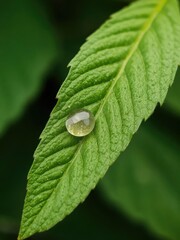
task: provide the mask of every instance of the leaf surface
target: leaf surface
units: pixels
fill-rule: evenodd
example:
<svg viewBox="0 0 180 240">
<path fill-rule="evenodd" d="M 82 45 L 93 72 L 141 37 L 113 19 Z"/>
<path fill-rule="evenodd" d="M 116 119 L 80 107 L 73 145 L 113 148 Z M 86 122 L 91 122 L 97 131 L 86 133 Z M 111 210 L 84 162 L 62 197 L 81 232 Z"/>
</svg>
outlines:
<svg viewBox="0 0 180 240">
<path fill-rule="evenodd" d="M 23 239 L 37 232 L 47 230 L 74 210 L 76 206 L 85 199 L 91 190 L 104 175 L 109 167 L 127 146 L 132 136 L 137 130 L 143 119 L 147 119 L 153 112 L 158 102 L 162 104 L 170 85 L 172 84 L 177 67 L 179 56 L 177 50 L 179 42 L 177 37 L 179 20 L 177 0 L 151 0 L 149 1 L 139 1 L 112 16 L 100 29 L 90 36 L 77 55 L 70 63 L 70 71 L 57 96 L 58 101 L 41 136 L 41 141 L 34 155 L 35 159 L 28 176 L 28 183 L 19 239 Z M 65 129 L 65 121 L 70 112 L 82 108 L 88 109 L 95 114 L 96 126 L 92 133 L 83 138 L 77 138 L 70 135 Z"/>
<path fill-rule="evenodd" d="M 104 197 L 118 210 L 123 210 L 135 219 L 147 225 L 153 231 L 169 239 L 179 239 L 180 235 L 180 230 L 179 226 L 180 218 L 180 193 L 179 188 L 180 180 L 179 171 L 180 173 L 179 146 L 173 138 L 166 133 L 162 132 L 151 124 L 148 126 L 142 127 L 134 138 L 126 151 L 121 156 L 107 173 L 100 186 Z"/>
<path fill-rule="evenodd" d="M 41 85 L 45 73 L 48 69 L 57 55 L 57 47 L 54 32 L 46 14 L 44 7 L 39 4 L 36 0 L 29 1 L 19 0 L 15 1 L 11 0 L 1 1 L 0 6 L 0 55 L 1 59 L 0 66 L 0 136 L 7 126 L 12 122 L 21 114 L 27 103 L 29 101 L 34 97 Z"/>
</svg>

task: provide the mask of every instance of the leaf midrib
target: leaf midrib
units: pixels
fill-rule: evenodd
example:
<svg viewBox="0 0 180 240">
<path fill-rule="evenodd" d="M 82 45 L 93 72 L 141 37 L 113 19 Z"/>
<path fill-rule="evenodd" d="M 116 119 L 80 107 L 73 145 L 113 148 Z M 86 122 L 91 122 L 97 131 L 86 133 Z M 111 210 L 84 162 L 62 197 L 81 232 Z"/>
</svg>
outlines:
<svg viewBox="0 0 180 240">
<path fill-rule="evenodd" d="M 146 33 L 150 28 L 152 24 L 166 4 L 168 0 L 159 0 L 159 2 L 150 16 L 144 24 L 141 30 L 140 29 L 140 34 L 138 35 L 136 40 L 130 49 L 128 54 L 123 63 L 122 66 L 119 71 L 111 85 L 105 96 L 102 101 L 102 103 L 99 108 L 95 116 L 95 119 L 96 121 L 103 108 L 114 87 L 119 79 L 123 73 L 125 69 L 127 64 L 135 52 L 137 50 L 140 43 Z M 88 139 L 88 135 L 87 137 L 83 137 L 85 138 L 79 143 L 79 146 L 76 151 L 73 158 L 74 160 L 81 149 L 83 142 Z M 67 173 L 74 161 L 72 160 L 67 169 L 66 172 Z"/>
<path fill-rule="evenodd" d="M 130 49 L 128 54 L 123 63 L 119 71 L 116 76 L 112 82 L 112 83 L 104 98 L 102 99 L 102 103 L 99 108 L 95 116 L 96 121 L 97 120 L 99 116 L 113 89 L 116 84 L 122 75 L 129 61 L 135 52 L 137 50 L 140 43 L 146 33 L 150 28 L 152 24 L 166 4 L 168 0 L 159 0 L 159 2 L 155 8 L 150 16 L 144 24 L 138 35 L 136 40 Z M 87 136 L 80 142 L 79 146 L 76 151 L 72 160 L 65 172 L 67 174 L 73 163 L 74 162 L 73 159 L 76 159 L 77 154 L 78 154 L 81 149 L 83 142 L 87 140 L 88 138 L 88 136 Z M 45 203 L 39 212 L 34 219 L 31 224 L 32 225 L 35 221 L 40 212 L 42 212 L 43 208 L 45 207 L 46 203 Z M 50 199 L 56 188 L 59 184 L 61 180 L 60 178 L 60 180 L 50 195 L 48 199 Z M 27 231 L 24 231 L 24 234 L 21 236 L 26 235 Z"/>
<path fill-rule="evenodd" d="M 102 101 L 102 103 L 99 108 L 95 116 L 96 121 L 97 119 L 109 97 L 114 87 L 122 75 L 129 61 L 135 52 L 137 50 L 140 43 L 146 33 L 150 28 L 152 24 L 165 5 L 168 0 L 159 0 L 159 4 L 156 6 L 154 10 L 150 16 L 144 24 L 141 30 L 140 29 L 140 34 L 138 35 L 136 40 L 130 49 L 128 54 L 123 63 L 120 69 L 110 87 Z"/>
</svg>

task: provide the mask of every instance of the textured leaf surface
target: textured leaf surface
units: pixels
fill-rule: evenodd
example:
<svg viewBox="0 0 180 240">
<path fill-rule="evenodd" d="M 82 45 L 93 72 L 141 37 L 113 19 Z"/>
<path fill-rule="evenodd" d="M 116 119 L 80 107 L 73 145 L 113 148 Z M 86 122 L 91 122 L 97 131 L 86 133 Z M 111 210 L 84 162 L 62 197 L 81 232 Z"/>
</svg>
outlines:
<svg viewBox="0 0 180 240">
<path fill-rule="evenodd" d="M 135 2 L 129 7 L 117 13 L 89 38 L 87 43 L 83 45 L 80 51 L 70 64 L 71 69 L 66 80 L 58 93 L 58 103 L 52 112 L 49 120 L 41 136 L 41 141 L 34 155 L 35 160 L 29 174 L 28 179 L 27 193 L 22 220 L 19 239 L 23 239 L 35 233 L 49 229 L 73 210 L 79 203 L 83 201 L 111 165 L 128 144 L 132 136 L 137 130 L 142 120 L 148 118 L 153 111 L 158 102 L 163 102 L 169 86 L 172 82 L 176 71 L 179 58 L 177 48 L 180 40 L 174 36 L 178 34 L 179 16 L 177 1 L 173 0 L 155 0 L 143 1 Z M 91 134 L 83 138 L 77 138 L 70 135 L 65 128 L 65 120 L 71 111 L 80 108 L 86 108 L 94 113 L 96 120 L 96 126 Z"/>
<path fill-rule="evenodd" d="M 126 152 L 122 154 L 121 158 L 113 165 L 102 182 L 101 187 L 107 199 L 119 210 L 125 210 L 128 214 L 136 219 L 141 221 L 156 232 L 170 239 L 180 239 L 180 230 L 179 226 L 180 220 L 180 193 L 179 189 L 180 181 L 180 171 L 179 150 L 180 144 L 175 142 L 167 133 L 162 133 L 154 127 L 151 126 L 143 128 L 139 131 L 128 148 Z"/>
<path fill-rule="evenodd" d="M 0 59 L 1 57 L 0 64 L 0 134 L 20 114 L 28 101 L 35 95 L 41 84 L 43 75 L 57 54 L 57 49 L 53 31 L 42 6 L 35 0 L 30 1 L 18 0 L 17 1 L 11 0 L 1 1 L 0 6 Z"/>
<path fill-rule="evenodd" d="M 172 87 L 168 93 L 167 98 L 165 102 L 165 106 L 169 108 L 168 109 L 172 111 L 179 116 L 180 116 L 180 68 L 179 66 L 175 79 L 175 81 Z"/>
</svg>

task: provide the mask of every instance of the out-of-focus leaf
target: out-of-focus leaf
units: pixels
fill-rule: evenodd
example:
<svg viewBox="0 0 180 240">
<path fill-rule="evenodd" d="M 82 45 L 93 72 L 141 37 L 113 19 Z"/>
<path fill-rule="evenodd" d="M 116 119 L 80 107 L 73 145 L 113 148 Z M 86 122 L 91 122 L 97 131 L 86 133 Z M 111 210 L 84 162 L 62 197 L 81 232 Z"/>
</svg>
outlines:
<svg viewBox="0 0 180 240">
<path fill-rule="evenodd" d="M 100 201 L 98 199 L 95 192 L 88 197 L 87 201 L 82 205 L 78 207 L 76 211 L 62 222 L 60 223 L 54 228 L 47 232 L 43 234 L 39 234 L 37 239 L 39 239 L 39 236 L 46 236 L 48 240 L 51 239 L 56 239 L 71 240 L 72 238 L 82 240 L 102 239 L 105 240 L 136 240 L 134 239 L 141 240 L 153 240 L 157 239 L 148 233 L 141 227 L 136 224 L 133 225 L 128 219 L 115 213 L 115 212 L 110 209 Z"/>
<path fill-rule="evenodd" d="M 50 66 L 57 55 L 57 46 L 54 32 L 50 23 L 46 12 L 43 6 L 40 5 L 37 0 L 26 0 L 28 1 L 20 0 L 15 1 L 13 0 L 0 1 L 0 135 L 10 123 L 17 118 L 24 108 L 28 101 L 34 97 L 41 85 L 43 76 Z"/>
<path fill-rule="evenodd" d="M 176 77 L 174 81 L 174 83 L 170 89 L 167 96 L 165 103 L 165 107 L 169 108 L 172 111 L 180 116 L 180 68 L 179 66 L 177 73 L 176 72 Z"/>
<path fill-rule="evenodd" d="M 180 230 L 179 226 L 180 220 L 180 171 L 179 146 L 166 133 L 162 133 L 157 129 L 150 125 L 150 127 L 142 128 L 135 137 L 126 152 L 122 154 L 121 158 L 114 164 L 100 185 L 105 197 L 118 209 L 123 210 L 136 219 L 144 223 L 157 233 L 161 234 L 170 239 L 180 239 Z"/>
</svg>

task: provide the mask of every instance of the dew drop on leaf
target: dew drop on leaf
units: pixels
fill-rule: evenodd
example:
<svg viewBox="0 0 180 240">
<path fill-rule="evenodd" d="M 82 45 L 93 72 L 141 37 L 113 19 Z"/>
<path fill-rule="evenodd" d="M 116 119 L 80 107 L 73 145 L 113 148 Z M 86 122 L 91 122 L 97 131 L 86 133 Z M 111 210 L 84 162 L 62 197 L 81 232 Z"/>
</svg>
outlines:
<svg viewBox="0 0 180 240">
<path fill-rule="evenodd" d="M 92 132 L 92 131 L 94 128 L 95 124 L 95 120 L 94 116 L 90 111 L 83 109 L 75 111 L 69 115 L 67 120 L 66 121 L 66 126 L 67 130 L 70 134 L 74 136 L 81 137 L 85 136 Z"/>
</svg>

